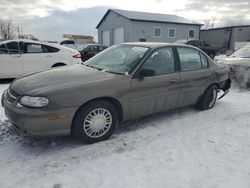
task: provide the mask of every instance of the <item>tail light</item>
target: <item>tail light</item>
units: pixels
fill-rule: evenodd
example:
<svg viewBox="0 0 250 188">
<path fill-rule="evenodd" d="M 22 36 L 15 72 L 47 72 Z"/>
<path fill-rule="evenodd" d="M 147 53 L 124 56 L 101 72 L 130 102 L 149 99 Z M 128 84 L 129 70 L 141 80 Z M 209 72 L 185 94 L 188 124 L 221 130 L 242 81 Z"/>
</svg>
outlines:
<svg viewBox="0 0 250 188">
<path fill-rule="evenodd" d="M 81 58 L 81 54 L 79 53 L 74 55 L 73 54 L 73 58 Z"/>
</svg>

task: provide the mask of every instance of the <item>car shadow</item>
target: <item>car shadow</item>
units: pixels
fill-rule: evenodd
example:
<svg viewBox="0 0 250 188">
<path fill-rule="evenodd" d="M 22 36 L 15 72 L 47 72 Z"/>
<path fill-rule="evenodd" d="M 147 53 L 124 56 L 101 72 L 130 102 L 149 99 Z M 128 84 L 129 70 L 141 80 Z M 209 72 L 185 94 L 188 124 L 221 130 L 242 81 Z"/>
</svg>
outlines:
<svg viewBox="0 0 250 188">
<path fill-rule="evenodd" d="M 87 145 L 77 140 L 71 136 L 49 137 L 34 137 L 30 136 L 18 129 L 13 126 L 6 119 L 4 122 L 0 122 L 0 124 L 8 128 L 4 133 L 5 134 L 0 135 L 0 148 L 2 144 L 13 144 L 21 148 L 20 150 L 24 152 L 24 154 L 28 154 L 42 155 L 51 154 L 62 151 L 67 150 L 71 151 L 76 148 L 81 150 L 87 148 L 91 149 L 95 148 L 95 153 L 104 152 L 102 148 L 110 148 L 107 150 L 112 150 L 123 151 L 123 147 L 131 144 L 138 141 L 136 137 L 131 138 L 130 132 L 135 131 L 140 131 L 149 127 L 157 127 L 161 126 L 159 122 L 165 121 L 169 121 L 177 119 L 184 114 L 188 113 L 198 112 L 195 108 L 191 107 L 184 108 L 160 113 L 130 122 L 126 122 L 119 125 L 115 133 L 106 141 L 101 142 L 93 144 Z M 96 148 L 100 148 L 100 152 L 96 151 Z M 167 124 L 163 126 L 168 126 Z"/>
</svg>

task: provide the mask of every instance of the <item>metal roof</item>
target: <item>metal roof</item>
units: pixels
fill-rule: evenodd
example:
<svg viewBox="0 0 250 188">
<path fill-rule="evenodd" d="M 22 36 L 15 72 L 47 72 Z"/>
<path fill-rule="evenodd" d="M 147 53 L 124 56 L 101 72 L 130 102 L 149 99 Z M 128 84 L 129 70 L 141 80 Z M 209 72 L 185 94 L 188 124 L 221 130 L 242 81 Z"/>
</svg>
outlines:
<svg viewBox="0 0 250 188">
<path fill-rule="evenodd" d="M 250 25 L 234 25 L 236 26 L 231 26 L 219 27 L 208 29 L 203 29 L 200 31 L 210 31 L 214 30 L 227 29 L 239 28 L 246 27 L 250 27 Z"/>
<path fill-rule="evenodd" d="M 167 14 L 152 13 L 146 12 L 142 12 L 132 11 L 117 9 L 109 9 L 103 17 L 96 27 L 97 28 L 99 27 L 102 22 L 109 13 L 111 11 L 116 13 L 130 20 L 137 21 L 151 22 L 170 23 L 179 24 L 196 25 L 200 26 L 203 25 L 203 24 L 181 17 L 175 15 Z"/>
</svg>

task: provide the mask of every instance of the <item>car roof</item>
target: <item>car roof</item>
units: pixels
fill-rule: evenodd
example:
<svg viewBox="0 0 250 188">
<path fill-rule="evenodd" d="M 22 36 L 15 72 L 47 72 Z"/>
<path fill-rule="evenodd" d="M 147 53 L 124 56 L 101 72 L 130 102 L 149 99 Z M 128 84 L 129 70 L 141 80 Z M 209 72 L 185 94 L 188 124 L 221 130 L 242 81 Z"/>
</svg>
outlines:
<svg viewBox="0 0 250 188">
<path fill-rule="evenodd" d="M 27 39 L 13 39 L 9 40 L 1 41 L 1 43 L 16 42 L 23 42 L 30 43 L 45 44 L 50 44 L 50 43 L 43 41 L 38 41 Z"/>
<path fill-rule="evenodd" d="M 180 46 L 185 47 L 189 47 L 193 48 L 193 46 L 183 44 L 173 43 L 168 43 L 152 42 L 126 42 L 128 43 L 123 43 L 120 45 L 130 45 L 139 46 L 151 48 L 167 47 Z"/>
<path fill-rule="evenodd" d="M 99 44 L 93 43 L 95 44 L 91 43 L 90 44 L 86 44 L 84 45 L 91 46 L 104 46 L 106 45 Z"/>
<path fill-rule="evenodd" d="M 36 41 L 28 39 L 11 39 L 13 40 L 9 40 L 1 41 L 0 44 L 4 44 L 10 42 L 22 42 L 20 41 L 27 43 L 43 44 L 46 45 L 61 49 L 62 49 L 73 52 L 77 52 L 77 50 L 66 47 L 58 44 L 45 42 L 46 41 Z"/>
</svg>

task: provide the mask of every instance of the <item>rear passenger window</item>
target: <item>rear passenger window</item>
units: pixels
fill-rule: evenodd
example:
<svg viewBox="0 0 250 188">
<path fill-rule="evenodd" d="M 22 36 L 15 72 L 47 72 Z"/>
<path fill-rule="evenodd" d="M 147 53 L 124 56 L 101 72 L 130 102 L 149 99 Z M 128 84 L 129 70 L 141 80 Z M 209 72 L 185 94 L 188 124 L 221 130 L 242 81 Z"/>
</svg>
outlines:
<svg viewBox="0 0 250 188">
<path fill-rule="evenodd" d="M 194 50 L 196 49 L 186 48 L 177 48 L 180 60 L 181 68 L 182 71 L 188 71 L 200 69 L 202 68 L 201 59 L 199 52 L 200 51 Z"/>
<path fill-rule="evenodd" d="M 54 53 L 59 51 L 59 49 L 57 49 L 57 48 L 45 45 L 42 45 L 42 46 L 44 53 Z"/>
<path fill-rule="evenodd" d="M 172 48 L 162 48 L 153 52 L 152 54 L 146 61 L 143 65 L 142 67 L 145 68 L 154 70 L 156 75 L 166 74 L 175 72 L 175 66 L 173 53 Z"/>
<path fill-rule="evenodd" d="M 202 65 L 202 68 L 207 68 L 208 66 L 208 60 L 204 54 L 200 53 Z"/>
<path fill-rule="evenodd" d="M 27 43 L 29 44 L 27 44 L 27 49 L 26 53 L 42 53 L 43 52 L 42 45 L 38 44 Z"/>
</svg>

